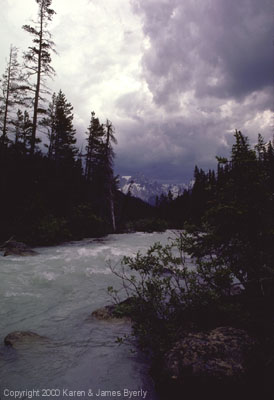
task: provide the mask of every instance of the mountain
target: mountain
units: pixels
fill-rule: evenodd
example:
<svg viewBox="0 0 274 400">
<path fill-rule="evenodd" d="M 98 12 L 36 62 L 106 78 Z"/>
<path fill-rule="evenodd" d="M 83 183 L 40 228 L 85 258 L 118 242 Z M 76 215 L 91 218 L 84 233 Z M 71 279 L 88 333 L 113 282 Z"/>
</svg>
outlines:
<svg viewBox="0 0 274 400">
<path fill-rule="evenodd" d="M 137 197 L 155 206 L 156 196 L 160 197 L 161 194 L 168 195 L 169 191 L 175 199 L 178 195 L 182 194 L 184 189 L 188 188 L 188 185 L 184 184 L 162 184 L 156 181 L 151 180 L 140 173 L 133 176 L 122 176 L 119 183 L 120 189 L 125 195 L 130 191 L 132 196 Z"/>
</svg>

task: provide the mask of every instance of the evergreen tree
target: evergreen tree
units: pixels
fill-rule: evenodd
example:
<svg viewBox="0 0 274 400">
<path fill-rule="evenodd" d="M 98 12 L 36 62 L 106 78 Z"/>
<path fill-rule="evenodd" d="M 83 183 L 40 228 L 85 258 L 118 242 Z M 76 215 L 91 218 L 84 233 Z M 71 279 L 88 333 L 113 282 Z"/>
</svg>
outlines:
<svg viewBox="0 0 274 400">
<path fill-rule="evenodd" d="M 9 142 L 8 135 L 8 127 L 12 121 L 11 112 L 15 105 L 23 104 L 23 97 L 22 99 L 23 91 L 27 88 L 24 84 L 24 79 L 23 75 L 19 69 L 20 66 L 17 60 L 18 53 L 18 49 L 14 46 L 11 45 L 10 50 L 9 58 L 5 72 L 2 76 L 2 84 L 0 98 L 1 106 L 0 121 L 2 134 L 1 137 L 1 144 L 5 144 Z"/>
<path fill-rule="evenodd" d="M 96 170 L 98 173 L 98 165 L 100 165 L 100 158 L 102 154 L 103 145 L 102 144 L 102 138 L 104 134 L 104 128 L 97 117 L 95 117 L 95 113 L 91 111 L 91 118 L 87 133 L 88 137 L 87 138 L 86 155 L 85 176 L 86 180 L 90 183 L 96 181 Z"/>
<path fill-rule="evenodd" d="M 257 153 L 257 157 L 259 161 L 264 161 L 265 157 L 266 149 L 266 143 L 265 143 L 263 138 L 261 134 L 259 134 L 258 137 L 258 142 L 256 146 L 255 147 Z"/>
<path fill-rule="evenodd" d="M 255 150 L 251 149 L 247 138 L 239 131 L 235 132 L 235 142 L 232 148 L 230 160 L 218 158 L 219 162 L 217 180 L 212 189 L 206 184 L 204 191 L 211 191 L 210 200 L 206 205 L 202 219 L 202 223 L 198 225 L 196 234 L 191 238 L 188 250 L 196 259 L 208 285 L 228 291 L 236 278 L 251 295 L 260 295 L 264 293 L 264 284 L 273 278 L 273 234 L 274 218 L 273 187 L 268 184 L 270 174 L 274 173 L 274 164 L 269 165 L 267 159 L 268 150 L 272 154 L 272 144 L 264 152 L 264 143 L 263 138 L 259 136 L 259 140 Z M 204 177 L 209 180 L 209 173 Z"/>
<path fill-rule="evenodd" d="M 58 166 L 73 166 L 75 162 L 75 158 L 78 154 L 78 150 L 76 146 L 76 138 L 75 136 L 76 132 L 73 126 L 73 107 L 67 100 L 61 89 L 57 95 L 53 94 L 52 102 L 49 108 L 50 118 L 49 120 L 50 124 L 50 155 L 55 161 Z"/>
<path fill-rule="evenodd" d="M 50 65 L 51 61 L 51 52 L 54 51 L 54 43 L 51 39 L 51 35 L 47 28 L 48 24 L 51 20 L 56 11 L 50 8 L 52 0 L 35 0 L 39 7 L 37 20 L 34 26 L 24 25 L 22 28 L 33 36 L 33 46 L 30 46 L 28 51 L 24 54 L 25 64 L 28 74 L 28 78 L 35 78 L 35 83 L 31 84 L 31 90 L 34 94 L 33 103 L 33 122 L 30 153 L 33 154 L 35 149 L 35 143 L 38 120 L 38 113 L 44 111 L 40 106 L 40 101 L 44 99 L 40 96 L 48 91 L 40 89 L 45 85 L 44 81 L 46 77 L 51 77 L 54 73 L 54 68 Z"/>
<path fill-rule="evenodd" d="M 105 183 L 105 195 L 107 206 L 109 210 L 111 221 L 112 228 L 115 233 L 116 230 L 116 226 L 114 210 L 114 192 L 116 188 L 113 173 L 114 152 L 113 150 L 112 143 L 117 144 L 117 141 L 114 135 L 114 130 L 111 122 L 108 119 L 105 126 L 105 139 L 103 160 L 103 164 L 102 166 L 104 173 L 103 179 Z"/>
<path fill-rule="evenodd" d="M 49 104 L 46 114 L 47 116 L 42 119 L 40 123 L 42 127 L 46 128 L 46 132 L 48 139 L 48 143 L 45 144 L 45 146 L 48 150 L 48 158 L 51 160 L 53 156 L 53 150 L 56 138 L 56 95 L 54 92 L 52 96 L 52 100 Z"/>
<path fill-rule="evenodd" d="M 268 141 L 270 142 L 266 145 L 266 149 L 264 155 L 264 165 L 266 174 L 267 184 L 268 187 L 270 191 L 274 192 L 274 150 L 273 141 Z"/>
<path fill-rule="evenodd" d="M 198 168 L 198 166 L 195 166 L 194 173 L 194 184 L 192 188 L 191 195 L 191 208 L 190 212 L 191 216 L 190 218 L 192 222 L 198 223 L 201 219 L 202 215 L 204 214 L 208 200 L 208 193 L 206 189 L 208 185 L 208 181 L 206 173 L 201 169 Z"/>
<path fill-rule="evenodd" d="M 92 199 L 95 206 L 100 215 L 110 221 L 111 221 L 112 230 L 115 231 L 116 227 L 114 211 L 114 204 L 115 180 L 113 174 L 113 162 L 114 158 L 113 143 L 116 144 L 116 139 L 114 135 L 114 130 L 111 122 L 107 120 L 105 125 L 102 124 L 92 111 L 90 123 L 87 134 L 86 158 L 85 173 L 85 178 L 88 184 L 89 192 L 89 198 Z"/>
<path fill-rule="evenodd" d="M 16 115 L 17 117 L 13 122 L 15 136 L 14 145 L 13 145 L 15 149 L 25 155 L 27 154 L 30 148 L 31 139 L 32 125 L 28 112 L 25 109 L 24 114 L 19 108 Z"/>
</svg>

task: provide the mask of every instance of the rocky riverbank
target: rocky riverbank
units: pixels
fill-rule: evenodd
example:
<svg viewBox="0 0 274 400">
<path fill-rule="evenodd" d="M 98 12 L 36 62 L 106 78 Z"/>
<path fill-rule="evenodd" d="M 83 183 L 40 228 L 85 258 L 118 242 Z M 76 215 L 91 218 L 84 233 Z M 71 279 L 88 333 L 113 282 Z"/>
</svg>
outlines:
<svg viewBox="0 0 274 400">
<path fill-rule="evenodd" d="M 9 240 L 0 246 L 0 251 L 3 251 L 3 255 L 6 256 L 14 255 L 17 256 L 30 256 L 38 254 L 38 253 L 22 242 L 18 242 L 14 240 Z"/>
<path fill-rule="evenodd" d="M 151 353 L 151 374 L 154 379 L 157 390 L 161 400 L 169 398 L 180 400 L 184 397 L 188 400 L 199 400 L 204 397 L 212 399 L 223 399 L 227 400 L 236 399 L 242 400 L 246 398 L 250 399 L 268 396 L 272 389 L 272 380 L 268 378 L 273 368 L 271 364 L 271 348 L 268 356 L 266 352 L 266 343 L 265 339 L 252 334 L 246 330 L 230 326 L 221 326 L 211 329 L 198 330 L 193 323 L 192 328 L 178 330 L 173 341 L 167 345 L 165 351 L 155 354 L 155 349 Z M 130 308 L 134 309 L 134 300 L 128 299 L 118 304 L 104 307 L 92 313 L 93 317 L 113 322 L 120 318 L 132 321 L 136 329 L 136 323 L 134 315 L 130 315 Z M 126 315 L 122 314 L 125 305 Z"/>
</svg>

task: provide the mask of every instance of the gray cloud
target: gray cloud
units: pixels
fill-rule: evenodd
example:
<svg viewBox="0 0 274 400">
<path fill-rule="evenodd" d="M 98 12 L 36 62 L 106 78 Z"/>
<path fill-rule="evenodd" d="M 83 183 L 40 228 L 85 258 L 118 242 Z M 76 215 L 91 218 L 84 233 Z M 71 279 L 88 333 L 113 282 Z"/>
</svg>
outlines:
<svg viewBox="0 0 274 400">
<path fill-rule="evenodd" d="M 269 140 L 272 133 L 271 123 L 273 100 L 273 46 L 272 1 L 263 0 L 259 3 L 255 0 L 242 0 L 236 3 L 225 0 L 205 0 L 201 1 L 183 0 L 132 0 L 133 9 L 142 19 L 144 33 L 149 44 L 142 57 L 143 75 L 153 99 L 143 93 L 130 93 L 116 101 L 116 106 L 137 123 L 132 140 L 127 141 L 126 147 L 121 146 L 117 165 L 123 170 L 131 163 L 154 177 L 180 181 L 191 179 L 195 163 L 206 169 L 216 166 L 215 155 L 229 155 L 234 129 L 240 129 L 251 138 L 251 144 L 255 143 L 259 131 Z"/>
<path fill-rule="evenodd" d="M 179 97 L 183 91 L 193 90 L 198 98 L 205 96 L 222 98 L 243 97 L 255 91 L 273 84 L 273 23 L 272 19 L 273 9 L 272 1 L 268 0 L 242 0 L 236 3 L 232 3 L 225 0 L 182 1 L 176 0 L 156 2 L 152 0 L 133 0 L 134 9 L 143 17 L 144 25 L 144 32 L 150 40 L 151 48 L 147 50 L 143 58 L 144 74 L 156 103 L 168 106 L 169 102 L 174 103 L 174 97 L 179 103 Z"/>
</svg>

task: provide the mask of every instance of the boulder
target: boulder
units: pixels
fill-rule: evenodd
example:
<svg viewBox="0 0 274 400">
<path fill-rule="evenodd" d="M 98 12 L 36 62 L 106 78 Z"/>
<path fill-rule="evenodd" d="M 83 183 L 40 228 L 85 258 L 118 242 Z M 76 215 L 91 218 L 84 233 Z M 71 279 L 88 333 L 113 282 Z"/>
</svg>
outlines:
<svg viewBox="0 0 274 400">
<path fill-rule="evenodd" d="M 168 376 L 171 380 L 177 381 L 181 384 L 188 383 L 188 381 L 200 383 L 212 381 L 212 382 L 223 381 L 239 381 L 246 375 L 248 366 L 247 357 L 249 352 L 255 346 L 255 342 L 245 331 L 230 327 L 219 327 L 207 333 L 201 332 L 193 333 L 189 333 L 176 342 L 169 352 L 165 355 L 165 369 Z"/>
<path fill-rule="evenodd" d="M 115 318 L 113 314 L 113 311 L 115 307 L 114 305 L 108 305 L 93 311 L 91 315 L 96 318 L 100 320 L 109 320 Z"/>
<path fill-rule="evenodd" d="M 4 251 L 4 256 L 15 255 L 23 256 L 27 256 L 36 255 L 37 253 L 25 244 L 21 242 L 19 242 L 12 240 L 10 240 L 6 242 L 1 246 L 1 250 Z"/>
<path fill-rule="evenodd" d="M 109 305 L 106 306 L 93 311 L 91 315 L 96 318 L 100 320 L 111 321 L 125 321 L 129 322 L 131 320 L 130 315 L 130 307 L 134 299 L 130 297 L 125 300 L 120 302 L 120 303 Z"/>
<path fill-rule="evenodd" d="M 36 333 L 29 331 L 16 331 L 9 333 L 4 339 L 4 344 L 7 346 L 16 347 L 21 345 L 25 345 L 33 343 L 42 342 L 48 341 L 49 339 Z"/>
</svg>

